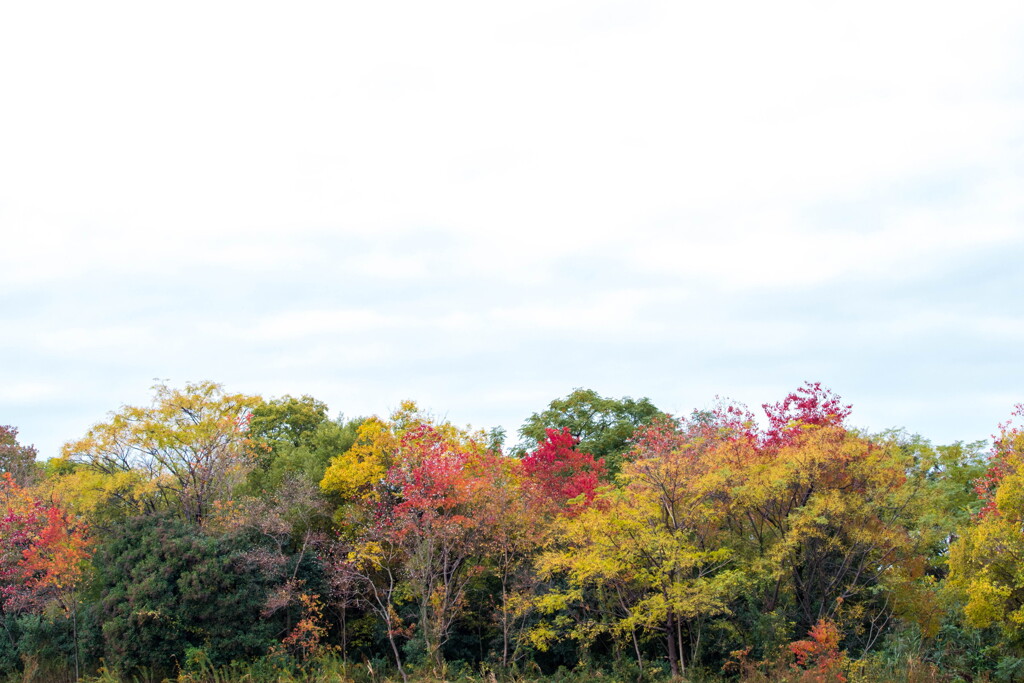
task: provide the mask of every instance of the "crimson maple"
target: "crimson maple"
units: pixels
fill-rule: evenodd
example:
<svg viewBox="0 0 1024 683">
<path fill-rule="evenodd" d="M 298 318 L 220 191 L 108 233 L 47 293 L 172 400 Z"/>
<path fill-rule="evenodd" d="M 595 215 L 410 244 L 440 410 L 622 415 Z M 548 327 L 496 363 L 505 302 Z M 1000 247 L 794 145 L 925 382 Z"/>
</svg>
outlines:
<svg viewBox="0 0 1024 683">
<path fill-rule="evenodd" d="M 579 440 L 571 434 L 568 428 L 559 429 L 547 428 L 546 437 L 535 450 L 522 459 L 522 464 L 528 486 L 541 501 L 557 510 L 563 510 L 570 515 L 578 514 L 582 506 L 567 507 L 570 501 L 579 499 L 583 507 L 594 501 L 599 483 L 606 473 L 604 458 L 595 459 L 590 453 L 581 452 L 576 449 Z"/>
</svg>

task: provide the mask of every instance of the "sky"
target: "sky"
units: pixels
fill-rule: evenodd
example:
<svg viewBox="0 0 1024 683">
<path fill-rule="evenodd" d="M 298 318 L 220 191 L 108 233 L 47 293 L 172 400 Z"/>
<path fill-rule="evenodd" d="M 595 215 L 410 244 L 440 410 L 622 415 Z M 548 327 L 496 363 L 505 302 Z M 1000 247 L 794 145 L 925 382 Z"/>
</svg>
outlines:
<svg viewBox="0 0 1024 683">
<path fill-rule="evenodd" d="M 271 396 L 311 394 L 346 416 L 386 414 L 407 397 L 454 423 L 516 431 L 526 417 L 579 386 L 610 396 L 648 397 L 667 412 L 686 414 L 724 396 L 755 406 L 780 399 L 805 381 L 822 381 L 854 406 L 852 425 L 875 431 L 897 426 L 940 443 L 988 438 L 1024 396 L 1024 4 L 1018 2 L 646 2 L 642 0 L 472 2 L 40 2 L 0 7 L 0 418 L 48 458 L 120 406 L 148 403 L 152 384 L 215 380 L 229 390 Z"/>
</svg>

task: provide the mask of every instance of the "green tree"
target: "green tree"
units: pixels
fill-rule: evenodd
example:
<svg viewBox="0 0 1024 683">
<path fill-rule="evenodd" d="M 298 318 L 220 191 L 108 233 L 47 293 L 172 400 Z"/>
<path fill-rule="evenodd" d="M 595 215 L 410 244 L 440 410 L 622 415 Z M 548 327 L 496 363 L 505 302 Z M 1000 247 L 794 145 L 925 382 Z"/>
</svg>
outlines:
<svg viewBox="0 0 1024 683">
<path fill-rule="evenodd" d="M 309 396 L 298 398 L 287 396 L 261 403 L 254 408 L 249 427 L 249 435 L 256 458 L 243 493 L 259 496 L 275 492 L 292 479 L 299 478 L 315 486 L 322 480 L 331 460 L 347 452 L 355 442 L 362 419 L 345 420 L 342 416 L 333 421 L 327 417 L 327 405 Z"/>
<path fill-rule="evenodd" d="M 202 648 L 215 664 L 264 654 L 286 625 L 287 614 L 280 612 L 267 616 L 267 606 L 273 584 L 281 580 L 261 567 L 259 549 L 262 543 L 258 534 L 208 535 L 180 520 L 166 515 L 152 515 L 127 519 L 98 546 L 95 558 L 98 619 L 102 625 L 103 654 L 108 664 L 126 672 L 147 667 L 155 673 L 171 673 L 183 662 L 187 648 Z"/>
<path fill-rule="evenodd" d="M 310 438 L 322 424 L 328 421 L 327 404 L 305 394 L 299 399 L 286 394 L 284 397 L 263 402 L 253 408 L 249 426 L 249 434 L 251 438 L 265 443 L 272 447 L 279 444 L 290 444 L 295 447 L 308 443 Z"/>
<path fill-rule="evenodd" d="M 603 397 L 593 390 L 577 388 L 564 398 L 553 400 L 546 411 L 532 414 L 518 431 L 524 442 L 515 449 L 520 456 L 544 442 L 549 428 L 559 429 L 568 428 L 571 434 L 578 439 L 578 450 L 592 455 L 597 459 L 604 458 L 606 467 L 612 475 L 618 474 L 622 461 L 622 454 L 630 449 L 630 440 L 637 428 L 649 423 L 662 412 L 647 398 L 633 399 L 629 397 L 618 399 Z"/>
</svg>

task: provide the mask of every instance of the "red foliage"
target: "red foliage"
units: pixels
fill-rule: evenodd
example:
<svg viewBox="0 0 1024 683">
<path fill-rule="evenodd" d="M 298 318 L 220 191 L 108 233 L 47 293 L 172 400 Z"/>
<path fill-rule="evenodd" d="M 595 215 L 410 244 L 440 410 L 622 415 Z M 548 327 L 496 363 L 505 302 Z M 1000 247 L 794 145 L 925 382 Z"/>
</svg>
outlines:
<svg viewBox="0 0 1024 683">
<path fill-rule="evenodd" d="M 762 406 L 768 418 L 769 426 L 764 435 L 765 444 L 769 446 L 782 446 L 790 444 L 808 426 L 824 426 L 828 425 L 841 426 L 850 413 L 852 406 L 842 404 L 839 397 L 818 382 L 805 382 L 804 386 L 791 393 L 782 401 L 773 405 L 767 403 Z"/>
<path fill-rule="evenodd" d="M 51 599 L 59 599 L 73 587 L 79 576 L 81 563 L 89 554 L 85 526 L 66 511 L 55 505 L 45 503 L 19 486 L 7 473 L 0 480 L 0 593 L 0 606 L 6 611 L 38 610 Z"/>
<path fill-rule="evenodd" d="M 847 680 L 841 669 L 844 654 L 839 650 L 840 634 L 838 627 L 831 621 L 820 619 L 809 631 L 809 640 L 796 641 L 790 644 L 789 648 L 796 658 L 796 665 L 810 670 L 818 681 L 843 681 Z"/>
<path fill-rule="evenodd" d="M 397 489 L 402 501 L 396 507 L 396 511 L 403 513 L 439 513 L 453 510 L 466 500 L 472 487 L 465 470 L 469 457 L 468 453 L 447 441 L 430 425 L 420 425 L 404 433 L 401 443 L 401 459 L 387 474 L 386 481 Z"/>
<path fill-rule="evenodd" d="M 577 451 L 575 447 L 578 441 L 567 428 L 559 429 L 547 428 L 546 439 L 534 451 L 522 459 L 523 469 L 528 485 L 544 501 L 561 510 L 566 508 L 568 501 L 581 497 L 585 506 L 593 502 L 599 482 L 605 474 L 604 458 L 596 459 L 590 454 Z M 577 514 L 581 507 L 566 509 L 567 514 Z"/>
<path fill-rule="evenodd" d="M 977 516 L 981 517 L 991 514 L 998 514 L 995 498 L 996 490 L 1004 478 L 1015 470 L 1013 455 L 1024 449 L 1024 430 L 1014 423 L 1013 417 L 1024 418 L 1024 404 L 1017 404 L 1010 420 L 999 425 L 999 435 L 992 435 L 993 445 L 989 458 L 989 466 L 984 475 L 974 482 L 974 489 L 983 505 Z"/>
</svg>

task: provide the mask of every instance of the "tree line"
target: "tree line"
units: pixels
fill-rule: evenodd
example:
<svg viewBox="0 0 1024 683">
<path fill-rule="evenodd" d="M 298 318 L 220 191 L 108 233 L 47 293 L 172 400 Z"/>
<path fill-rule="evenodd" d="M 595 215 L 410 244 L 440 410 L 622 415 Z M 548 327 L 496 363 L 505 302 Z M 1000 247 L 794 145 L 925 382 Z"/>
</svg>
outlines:
<svg viewBox="0 0 1024 683">
<path fill-rule="evenodd" d="M 725 401 L 687 416 L 668 416 L 646 399 L 613 399 L 580 388 L 527 419 L 510 448 L 503 432 L 463 429 L 406 401 L 388 416 L 331 419 L 326 404 L 310 396 L 262 399 L 204 381 L 179 388 L 157 385 L 150 405 L 122 407 L 43 463 L 10 426 L 0 429 L 0 671 L 16 680 L 149 679 L 205 680 L 202 672 L 236 671 L 253 680 L 309 677 L 329 669 L 351 680 L 534 679 L 581 680 L 598 675 L 614 680 L 1024 680 L 1024 446 L 1021 405 L 989 442 L 938 445 L 896 429 L 872 434 L 848 426 L 852 408 L 821 384 L 807 383 L 756 415 L 745 406 Z"/>
</svg>

